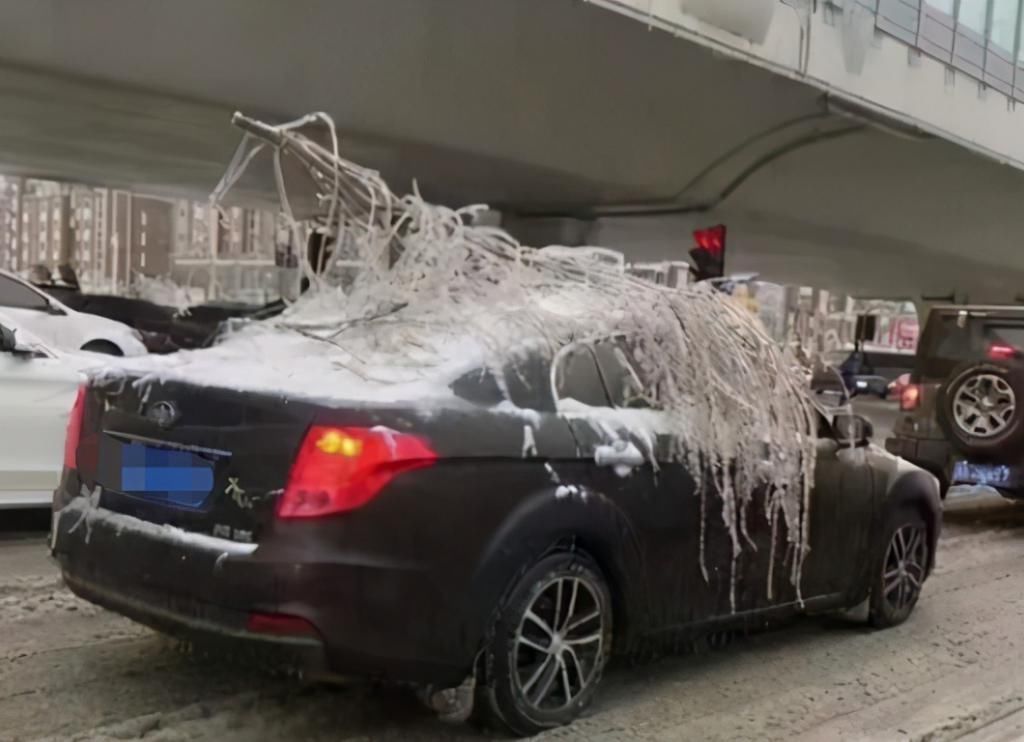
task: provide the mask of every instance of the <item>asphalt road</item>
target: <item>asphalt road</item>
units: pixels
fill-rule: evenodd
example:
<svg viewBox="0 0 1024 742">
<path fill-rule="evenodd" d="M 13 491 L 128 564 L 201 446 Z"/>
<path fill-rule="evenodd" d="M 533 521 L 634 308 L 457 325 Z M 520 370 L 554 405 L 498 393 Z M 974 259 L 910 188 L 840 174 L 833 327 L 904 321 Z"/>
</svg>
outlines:
<svg viewBox="0 0 1024 742">
<path fill-rule="evenodd" d="M 721 651 L 667 658 L 638 668 L 615 667 L 589 716 L 570 728 L 548 734 L 548 739 L 589 741 L 636 740 L 968 740 L 981 741 L 1024 739 L 1024 510 L 985 493 L 968 493 L 950 500 L 936 569 L 910 622 L 884 633 L 836 619 L 807 620 L 787 628 L 740 641 Z M 331 742 L 377 740 L 477 740 L 483 733 L 468 727 L 443 725 L 423 711 L 408 692 L 360 685 L 342 688 L 310 687 L 188 655 L 151 632 L 69 596 L 45 551 L 45 515 L 13 520 L 5 514 L 0 557 L 0 740 L 147 740 L 169 742 L 257 742 L 286 739 Z M 880 433 L 889 409 L 872 410 Z"/>
</svg>

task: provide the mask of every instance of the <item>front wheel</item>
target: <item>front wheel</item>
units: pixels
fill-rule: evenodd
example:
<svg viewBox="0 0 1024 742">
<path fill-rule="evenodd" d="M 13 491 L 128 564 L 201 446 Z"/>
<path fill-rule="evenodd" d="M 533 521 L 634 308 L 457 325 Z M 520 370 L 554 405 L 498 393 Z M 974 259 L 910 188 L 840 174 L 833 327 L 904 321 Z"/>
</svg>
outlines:
<svg viewBox="0 0 1024 742">
<path fill-rule="evenodd" d="M 881 549 L 880 559 L 876 560 L 870 603 L 870 620 L 875 627 L 884 628 L 898 625 L 906 621 L 916 606 L 927 574 L 930 561 L 930 546 L 927 526 L 921 515 L 915 509 L 905 508 L 895 512 L 889 519 Z"/>
<path fill-rule="evenodd" d="M 494 622 L 485 656 L 484 681 L 478 688 L 478 710 L 490 721 L 495 721 L 516 735 L 529 736 L 573 722 L 590 703 L 601 679 L 610 654 L 612 635 L 612 604 L 607 584 L 598 567 L 586 556 L 576 553 L 558 553 L 547 557 L 526 572 L 516 583 Z"/>
</svg>

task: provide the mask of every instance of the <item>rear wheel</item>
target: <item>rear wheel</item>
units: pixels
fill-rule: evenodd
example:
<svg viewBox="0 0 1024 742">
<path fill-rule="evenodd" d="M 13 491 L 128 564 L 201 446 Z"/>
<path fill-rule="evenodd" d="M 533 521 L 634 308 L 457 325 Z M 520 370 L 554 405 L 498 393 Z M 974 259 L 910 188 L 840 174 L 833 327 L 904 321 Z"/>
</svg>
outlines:
<svg viewBox="0 0 1024 742">
<path fill-rule="evenodd" d="M 84 351 L 113 356 L 123 356 L 123 353 L 117 345 L 109 341 L 103 340 L 95 340 L 87 343 L 80 349 Z"/>
<path fill-rule="evenodd" d="M 876 560 L 870 603 L 870 619 L 872 624 L 880 629 L 904 623 L 913 611 L 919 598 L 927 572 L 930 559 L 930 549 L 927 526 L 923 518 L 915 509 L 899 509 L 890 517 L 881 548 L 880 558 Z"/>
<path fill-rule="evenodd" d="M 591 701 L 603 674 L 610 652 L 612 636 L 612 603 L 607 585 L 596 564 L 581 554 L 559 553 L 545 558 L 520 578 L 496 617 L 486 651 L 483 683 L 478 688 L 477 711 L 484 714 L 485 721 L 496 722 L 516 735 L 527 736 L 570 723 L 578 717 Z"/>
</svg>

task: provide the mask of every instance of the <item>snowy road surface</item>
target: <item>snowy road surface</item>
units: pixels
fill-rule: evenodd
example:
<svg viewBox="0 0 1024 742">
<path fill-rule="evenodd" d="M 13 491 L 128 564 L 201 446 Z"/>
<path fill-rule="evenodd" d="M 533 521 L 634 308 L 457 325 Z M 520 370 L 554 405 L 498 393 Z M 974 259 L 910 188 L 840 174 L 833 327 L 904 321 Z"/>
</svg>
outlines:
<svg viewBox="0 0 1024 742">
<path fill-rule="evenodd" d="M 611 673 L 591 715 L 571 728 L 547 735 L 556 740 L 739 740 L 928 739 L 1009 740 L 1024 737 L 1024 509 L 985 495 L 952 499 L 937 570 L 909 624 L 883 633 L 835 621 L 815 620 L 741 641 L 719 652 L 670 658 L 636 669 L 620 667 Z M 69 596 L 48 558 L 42 533 L 26 529 L 0 538 L 0 740 L 115 740 L 255 742 L 286 739 L 339 742 L 345 740 L 448 740 L 480 738 L 471 728 L 445 726 L 431 719 L 406 692 L 357 686 L 343 689 L 302 688 L 285 681 L 190 658 L 148 631 Z"/>
</svg>

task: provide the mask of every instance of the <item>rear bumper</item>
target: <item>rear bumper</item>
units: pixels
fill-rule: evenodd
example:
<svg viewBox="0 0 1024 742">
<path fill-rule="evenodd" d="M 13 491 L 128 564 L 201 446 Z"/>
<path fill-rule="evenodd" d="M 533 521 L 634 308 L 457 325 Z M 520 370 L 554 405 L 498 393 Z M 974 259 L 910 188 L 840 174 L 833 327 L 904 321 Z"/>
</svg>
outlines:
<svg viewBox="0 0 1024 742">
<path fill-rule="evenodd" d="M 885 448 L 890 453 L 905 459 L 938 477 L 946 487 L 950 483 L 954 456 L 952 448 L 945 439 L 921 439 L 897 436 L 886 439 Z"/>
<path fill-rule="evenodd" d="M 918 439 L 903 437 L 894 437 L 886 440 L 886 451 L 903 458 L 937 476 L 945 488 L 954 485 L 986 485 L 998 489 L 1004 496 L 1014 499 L 1024 499 L 1024 468 L 1017 466 L 1003 466 L 974 462 L 960 454 L 946 440 Z M 999 478 L 991 478 L 995 473 Z"/>
<path fill-rule="evenodd" d="M 427 618 L 417 615 L 416 607 L 401 602 L 410 580 L 423 578 L 406 570 L 315 559 L 312 549 L 287 551 L 211 537 L 155 524 L 98 507 L 81 496 L 54 514 L 50 546 L 70 589 L 83 598 L 170 635 L 193 640 L 245 645 L 288 666 L 301 668 L 309 674 L 381 678 L 403 682 L 459 684 L 468 672 L 470 663 L 436 661 L 408 646 L 408 622 Z M 305 619 L 317 633 L 292 636 L 259 634 L 246 629 L 251 613 L 277 614 Z"/>
</svg>

